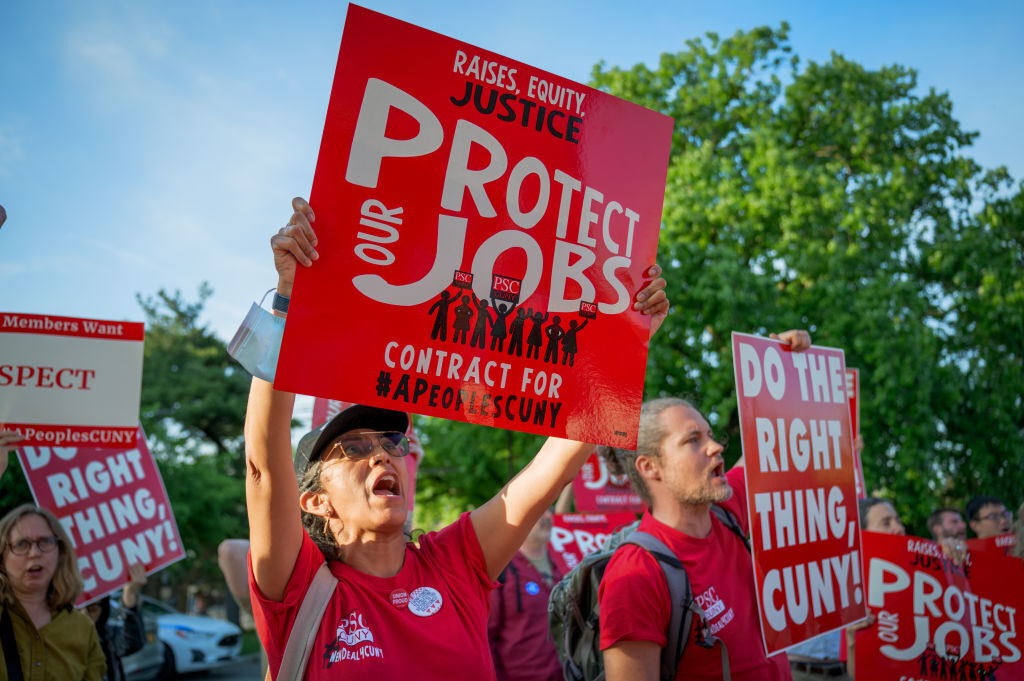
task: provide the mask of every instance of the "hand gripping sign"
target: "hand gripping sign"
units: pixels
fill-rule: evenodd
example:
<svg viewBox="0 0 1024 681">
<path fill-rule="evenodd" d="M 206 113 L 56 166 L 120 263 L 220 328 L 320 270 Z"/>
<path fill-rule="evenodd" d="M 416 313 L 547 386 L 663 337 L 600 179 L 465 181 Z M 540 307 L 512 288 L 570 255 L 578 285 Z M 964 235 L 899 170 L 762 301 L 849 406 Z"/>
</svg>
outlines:
<svg viewBox="0 0 1024 681">
<path fill-rule="evenodd" d="M 146 443 L 141 427 L 137 427 L 136 446 L 119 448 L 23 446 L 19 448 L 20 459 L 36 504 L 53 512 L 58 518 L 74 545 L 84 586 L 78 605 L 93 601 L 125 585 L 128 566 L 137 562 L 145 565 L 147 573 L 152 573 L 184 557 L 183 546 L 162 479 Z"/>
<path fill-rule="evenodd" d="M 961 567 L 946 559 L 937 543 L 914 537 L 863 532 L 863 548 L 868 604 L 876 617 L 876 623 L 858 632 L 855 645 L 856 676 L 881 681 L 912 679 L 920 681 L 971 680 L 1018 681 L 1024 679 L 1020 632 L 1024 624 L 1024 591 L 1021 587 L 1022 561 L 993 551 L 971 552 Z"/>
<path fill-rule="evenodd" d="M 139 415 L 143 353 L 144 324 L 136 322 L 117 322 L 43 315 L 0 313 L 0 428 L 19 431 L 25 445 L 111 447 L 133 446 Z"/>
<path fill-rule="evenodd" d="M 280 389 L 476 423 L 620 446 L 635 445 L 650 319 L 630 309 L 655 258 L 672 127 L 668 117 L 482 49 L 353 5 L 349 8 L 310 201 L 316 215 L 319 261 L 297 274 L 274 385 Z M 312 368 L 309 356 L 332 357 L 332 362 Z"/>
<path fill-rule="evenodd" d="M 769 655 L 864 617 L 865 607 L 859 553 L 858 515 L 843 351 L 818 346 L 794 354 L 785 343 L 734 332 L 732 339 L 750 521 L 755 583 L 765 649 Z"/>
</svg>

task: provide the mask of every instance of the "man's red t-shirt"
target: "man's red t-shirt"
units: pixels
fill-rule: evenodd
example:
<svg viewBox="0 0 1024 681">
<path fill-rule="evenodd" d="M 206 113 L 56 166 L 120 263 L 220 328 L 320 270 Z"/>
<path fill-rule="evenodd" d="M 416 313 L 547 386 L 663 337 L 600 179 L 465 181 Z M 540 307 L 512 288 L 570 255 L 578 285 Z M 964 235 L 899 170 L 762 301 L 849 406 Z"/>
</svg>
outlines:
<svg viewBox="0 0 1024 681">
<path fill-rule="evenodd" d="M 656 520 L 647 511 L 638 528 L 655 536 L 673 551 L 686 568 L 694 596 L 706 614 L 711 632 L 727 645 L 732 679 L 739 681 L 771 681 L 792 679 L 786 654 L 766 658 L 760 630 L 750 553 L 739 538 L 713 514 L 711 534 L 703 538 L 690 537 Z M 650 641 L 665 647 L 671 605 L 663 571 L 656 559 L 641 547 L 626 544 L 616 552 L 610 561 L 599 588 L 600 622 L 600 646 L 603 651 L 619 641 Z M 696 645 L 695 632 L 691 633 L 676 675 L 677 680 L 718 680 L 722 678 L 720 647 L 709 649 Z M 727 474 L 734 495 L 720 504 L 737 518 L 744 532 L 748 531 L 745 487 L 742 468 L 735 468 Z"/>
<path fill-rule="evenodd" d="M 319 679 L 371 679 L 382 681 L 391 679 L 488 680 L 495 679 L 486 630 L 489 593 L 493 585 L 487 576 L 481 548 L 468 514 L 439 532 L 424 534 L 417 544 L 408 543 L 403 566 L 397 575 L 387 578 L 366 575 L 336 560 L 329 563 L 332 574 L 340 580 L 325 612 L 310 655 L 307 678 L 312 681 Z M 249 582 L 257 631 L 267 653 L 270 669 L 276 676 L 290 631 L 304 596 L 324 556 L 306 534 L 282 601 L 266 600 L 255 585 L 250 559 Z"/>
</svg>

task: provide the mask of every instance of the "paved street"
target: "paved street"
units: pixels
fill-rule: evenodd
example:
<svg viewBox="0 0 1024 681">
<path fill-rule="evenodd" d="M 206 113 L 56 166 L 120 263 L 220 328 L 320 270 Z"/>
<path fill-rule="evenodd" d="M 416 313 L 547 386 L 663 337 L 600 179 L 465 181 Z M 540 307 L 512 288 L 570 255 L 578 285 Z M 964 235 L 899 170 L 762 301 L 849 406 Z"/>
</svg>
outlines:
<svg viewBox="0 0 1024 681">
<path fill-rule="evenodd" d="M 264 678 L 261 674 L 259 655 L 247 655 L 239 662 L 213 670 L 206 675 L 197 675 L 193 677 L 181 677 L 198 681 L 205 679 L 211 681 L 259 681 Z"/>
</svg>

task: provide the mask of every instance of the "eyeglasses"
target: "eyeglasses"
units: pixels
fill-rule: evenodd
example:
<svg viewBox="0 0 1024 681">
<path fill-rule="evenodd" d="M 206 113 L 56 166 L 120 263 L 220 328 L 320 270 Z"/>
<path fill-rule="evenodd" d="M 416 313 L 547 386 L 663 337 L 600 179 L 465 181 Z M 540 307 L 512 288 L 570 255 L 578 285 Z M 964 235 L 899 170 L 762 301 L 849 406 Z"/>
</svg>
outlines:
<svg viewBox="0 0 1024 681">
<path fill-rule="evenodd" d="M 978 517 L 978 520 L 983 520 L 995 522 L 1005 519 L 1012 519 L 1012 512 L 1008 510 L 1004 510 L 1000 512 L 994 512 Z"/>
<path fill-rule="evenodd" d="M 39 537 L 34 540 L 26 539 L 22 539 L 9 545 L 10 552 L 16 555 L 26 555 L 30 551 L 33 544 L 37 546 L 40 552 L 44 553 L 48 553 L 54 550 L 60 541 L 56 536 Z"/>
<path fill-rule="evenodd" d="M 323 459 L 328 458 L 335 448 L 340 448 L 345 456 L 350 459 L 359 460 L 370 457 L 378 446 L 391 456 L 404 457 L 409 453 L 409 441 L 403 433 L 395 431 L 369 432 L 346 436 L 335 442 Z"/>
</svg>

